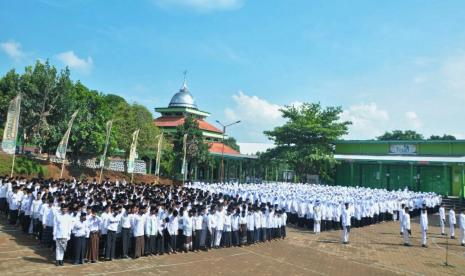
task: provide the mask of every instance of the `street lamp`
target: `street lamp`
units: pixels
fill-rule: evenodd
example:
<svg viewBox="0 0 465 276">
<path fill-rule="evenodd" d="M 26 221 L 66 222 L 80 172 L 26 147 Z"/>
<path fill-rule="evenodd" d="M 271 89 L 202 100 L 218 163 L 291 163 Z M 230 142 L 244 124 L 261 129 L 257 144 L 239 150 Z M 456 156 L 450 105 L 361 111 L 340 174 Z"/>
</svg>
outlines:
<svg viewBox="0 0 465 276">
<path fill-rule="evenodd" d="M 222 142 L 222 148 L 221 169 L 220 180 L 222 184 L 224 181 L 224 141 L 226 130 L 227 127 L 240 123 L 241 121 L 239 120 L 235 122 L 225 125 L 218 120 L 215 121 L 223 127 Z"/>
</svg>

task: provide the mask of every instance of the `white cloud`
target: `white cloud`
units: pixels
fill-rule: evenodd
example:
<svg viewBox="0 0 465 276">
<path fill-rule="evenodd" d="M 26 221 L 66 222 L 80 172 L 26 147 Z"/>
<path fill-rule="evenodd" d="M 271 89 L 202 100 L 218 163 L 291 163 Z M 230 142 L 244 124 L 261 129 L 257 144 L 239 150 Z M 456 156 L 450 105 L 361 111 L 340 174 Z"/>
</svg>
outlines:
<svg viewBox="0 0 465 276">
<path fill-rule="evenodd" d="M 387 129 L 387 125 L 390 119 L 388 111 L 379 108 L 376 103 L 372 103 L 366 104 L 363 103 L 359 104 L 353 105 L 348 109 L 343 111 L 341 115 L 341 121 L 351 121 L 352 125 L 349 126 L 349 135 L 345 138 L 354 139 L 371 139 L 382 134 Z"/>
<path fill-rule="evenodd" d="M 234 107 L 225 109 L 224 112 L 227 119 L 231 121 L 239 120 L 243 121 L 240 126 L 242 135 L 240 137 L 241 140 L 257 142 L 258 141 L 266 141 L 263 131 L 272 129 L 276 126 L 283 124 L 285 121 L 281 116 L 280 108 L 283 107 L 269 102 L 256 96 L 248 96 L 241 91 L 232 96 L 235 103 Z"/>
<path fill-rule="evenodd" d="M 153 0 L 157 5 L 164 8 L 175 8 L 179 7 L 181 8 L 192 9 L 196 11 L 203 12 L 219 11 L 226 10 L 234 10 L 242 7 L 244 0 Z"/>
<path fill-rule="evenodd" d="M 405 113 L 405 117 L 406 117 L 409 128 L 416 130 L 420 129 L 422 126 L 422 122 L 419 117 L 417 113 L 413 111 L 409 111 Z"/>
<path fill-rule="evenodd" d="M 21 44 L 17 42 L 13 41 L 7 41 L 9 42 L 4 42 L 0 43 L 0 48 L 12 59 L 16 61 L 17 61 L 21 60 L 24 56 L 25 55 L 23 51 L 21 49 Z"/>
<path fill-rule="evenodd" d="M 268 149 L 270 149 L 274 147 L 274 144 L 272 143 L 244 143 L 238 142 L 238 144 L 240 147 L 240 152 L 243 154 L 248 154 L 253 155 L 257 153 L 258 152 L 264 152 Z"/>
<path fill-rule="evenodd" d="M 69 51 L 58 54 L 57 57 L 64 65 L 70 67 L 68 68 L 76 70 L 82 73 L 89 73 L 91 70 L 93 66 L 93 61 L 91 57 L 87 57 L 87 59 L 81 58 L 78 57 L 74 52 L 75 51 Z"/>
</svg>

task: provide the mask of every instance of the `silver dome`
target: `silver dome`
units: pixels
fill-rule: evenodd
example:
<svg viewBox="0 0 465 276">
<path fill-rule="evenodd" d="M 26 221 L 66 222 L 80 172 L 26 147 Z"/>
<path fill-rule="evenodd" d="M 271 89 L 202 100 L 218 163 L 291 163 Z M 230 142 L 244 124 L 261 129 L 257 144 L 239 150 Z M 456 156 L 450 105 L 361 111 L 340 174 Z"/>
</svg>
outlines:
<svg viewBox="0 0 465 276">
<path fill-rule="evenodd" d="M 183 87 L 173 96 L 169 104 L 169 107 L 186 107 L 193 108 L 197 109 L 197 105 L 196 105 L 193 97 L 190 93 L 187 87 L 186 83 L 184 83 Z"/>
</svg>

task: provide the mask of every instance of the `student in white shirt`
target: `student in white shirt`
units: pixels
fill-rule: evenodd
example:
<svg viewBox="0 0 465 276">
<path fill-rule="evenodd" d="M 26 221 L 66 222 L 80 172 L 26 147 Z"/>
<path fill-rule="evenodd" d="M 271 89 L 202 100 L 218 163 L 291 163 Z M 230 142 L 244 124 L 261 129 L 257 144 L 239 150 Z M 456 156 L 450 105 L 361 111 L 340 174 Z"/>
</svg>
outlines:
<svg viewBox="0 0 465 276">
<path fill-rule="evenodd" d="M 122 210 L 122 212 L 120 221 L 121 233 L 121 251 L 122 249 L 121 256 L 124 260 L 125 259 L 129 258 L 129 249 L 131 241 L 131 236 L 132 232 L 131 225 L 131 221 L 134 215 L 132 210 L 128 210 L 128 206 Z"/>
<path fill-rule="evenodd" d="M 240 244 L 240 237 L 239 233 L 240 227 L 239 220 L 240 222 L 240 210 L 238 209 L 236 209 L 235 213 L 231 216 L 231 220 L 232 238 L 232 245 L 235 246 L 239 246 Z"/>
<path fill-rule="evenodd" d="M 255 223 L 254 216 L 254 210 L 251 208 L 248 213 L 247 216 L 247 241 L 249 245 L 254 244 L 254 227 L 255 229 L 254 221 Z"/>
<path fill-rule="evenodd" d="M 53 235 L 53 239 L 56 243 L 56 266 L 63 266 L 63 260 L 67 245 L 67 244 L 70 239 L 71 232 L 73 228 L 74 224 L 74 220 L 68 212 L 68 206 L 62 203 L 61 209 L 61 213 L 57 214 L 54 220 Z"/>
<path fill-rule="evenodd" d="M 111 261 L 115 258 L 116 244 L 116 231 L 117 233 L 119 223 L 121 219 L 121 215 L 118 212 L 118 210 L 114 210 L 113 211 L 111 207 L 108 208 L 109 212 L 106 217 L 106 229 L 107 233 L 106 237 L 105 258 L 106 261 Z"/>
<path fill-rule="evenodd" d="M 450 209 L 449 214 L 449 221 L 450 233 L 450 237 L 451 239 L 455 239 L 455 226 L 456 222 L 455 211 L 454 212 L 455 207 L 454 205 L 454 207 Z"/>
<path fill-rule="evenodd" d="M 342 236 L 342 240 L 343 244 L 347 244 L 350 242 L 349 239 L 351 223 L 351 213 L 349 209 L 349 203 L 345 203 L 345 206 L 342 211 L 342 225 L 343 229 Z"/>
<path fill-rule="evenodd" d="M 174 254 L 178 253 L 177 252 L 177 237 L 179 224 L 178 223 L 178 210 L 174 210 L 169 218 L 168 226 L 168 230 L 170 242 L 169 254 L 173 253 Z"/>
<path fill-rule="evenodd" d="M 427 247 L 427 239 L 428 221 L 428 216 L 426 208 L 423 208 L 420 215 L 420 224 L 422 235 L 422 247 Z"/>
<path fill-rule="evenodd" d="M 144 241 L 145 227 L 145 221 L 146 217 L 145 212 L 145 206 L 140 206 L 140 208 L 137 208 L 138 212 L 133 218 L 133 223 L 132 225 L 134 241 L 134 258 L 136 259 L 144 255 L 145 243 L 144 245 L 145 239 Z"/>
<path fill-rule="evenodd" d="M 79 264 L 83 264 L 86 254 L 86 237 L 89 233 L 89 229 L 88 225 L 86 221 L 86 213 L 81 213 L 79 220 L 75 222 L 72 230 L 73 238 L 73 260 L 74 260 L 73 264 L 75 265 Z"/>
<path fill-rule="evenodd" d="M 187 252 L 192 250 L 192 234 L 194 230 L 193 211 L 189 210 L 187 216 L 183 218 L 183 226 L 184 246 L 184 250 L 187 254 Z"/>
<path fill-rule="evenodd" d="M 226 247 L 231 247 L 232 245 L 232 238 L 231 231 L 232 233 L 231 216 L 232 218 L 231 210 L 228 209 L 224 217 L 224 221 L 223 238 L 223 246 Z"/>
<path fill-rule="evenodd" d="M 460 240 L 461 246 L 465 246 L 465 209 L 462 209 L 462 210 L 459 216 L 459 222 Z"/>
<path fill-rule="evenodd" d="M 445 224 L 446 218 L 445 209 L 443 204 L 441 204 L 439 208 L 439 219 L 440 223 L 441 235 L 446 235 L 445 230 Z"/>
<path fill-rule="evenodd" d="M 156 241 L 158 233 L 158 208 L 155 207 L 157 206 L 151 206 L 150 211 L 150 215 L 148 216 L 147 217 L 145 225 L 145 255 L 147 256 L 152 255 L 156 255 L 158 252 L 157 247 L 157 243 Z"/>
<path fill-rule="evenodd" d="M 405 212 L 404 210 L 402 219 L 403 227 L 402 225 L 403 232 L 403 236 L 404 246 L 410 246 L 410 239 L 409 239 L 411 234 L 410 221 L 409 207 L 405 207 Z"/>
<path fill-rule="evenodd" d="M 212 207 L 208 216 L 208 243 L 209 249 L 211 249 L 215 247 L 216 236 L 217 230 L 216 209 L 213 207 Z"/>
</svg>

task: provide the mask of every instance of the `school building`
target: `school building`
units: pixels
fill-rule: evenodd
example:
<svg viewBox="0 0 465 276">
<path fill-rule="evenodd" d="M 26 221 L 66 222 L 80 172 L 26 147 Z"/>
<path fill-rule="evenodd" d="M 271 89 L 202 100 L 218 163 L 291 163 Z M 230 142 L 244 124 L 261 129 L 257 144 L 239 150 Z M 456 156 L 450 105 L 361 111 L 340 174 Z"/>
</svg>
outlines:
<svg viewBox="0 0 465 276">
<path fill-rule="evenodd" d="M 463 197 L 465 185 L 465 140 L 451 140 L 447 141 L 435 140 L 405 141 L 347 140 L 336 142 L 335 157 L 340 163 L 336 167 L 335 181 L 336 185 L 382 188 L 394 190 L 407 188 L 414 191 L 435 192 L 442 195 Z"/>
</svg>

